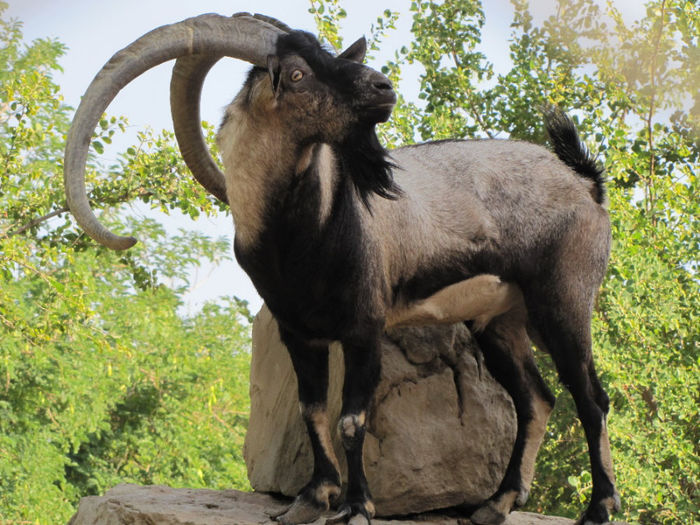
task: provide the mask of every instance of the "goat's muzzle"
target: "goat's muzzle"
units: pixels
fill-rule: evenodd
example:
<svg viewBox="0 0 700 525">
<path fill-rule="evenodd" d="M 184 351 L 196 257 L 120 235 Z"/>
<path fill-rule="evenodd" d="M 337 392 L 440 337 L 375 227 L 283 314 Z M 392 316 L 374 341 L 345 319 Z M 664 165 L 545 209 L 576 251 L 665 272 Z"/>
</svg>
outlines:
<svg viewBox="0 0 700 525">
<path fill-rule="evenodd" d="M 384 122 L 388 120 L 395 105 L 397 100 L 397 96 L 393 88 L 391 81 L 383 74 L 374 70 L 368 69 L 369 74 L 364 80 L 365 95 L 362 99 L 362 110 L 371 118 L 376 122 Z"/>
</svg>

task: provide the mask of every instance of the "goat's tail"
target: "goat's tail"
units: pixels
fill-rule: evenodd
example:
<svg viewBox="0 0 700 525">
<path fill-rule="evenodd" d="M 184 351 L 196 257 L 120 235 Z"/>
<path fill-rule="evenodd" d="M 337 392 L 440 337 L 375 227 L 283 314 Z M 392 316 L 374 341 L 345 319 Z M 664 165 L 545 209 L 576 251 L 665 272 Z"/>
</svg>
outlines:
<svg viewBox="0 0 700 525">
<path fill-rule="evenodd" d="M 591 192 L 593 198 L 598 204 L 604 204 L 606 195 L 604 168 L 595 158 L 580 139 L 574 123 L 568 115 L 559 109 L 551 107 L 546 109 L 544 113 L 546 130 L 555 154 L 567 165 L 580 175 L 593 181 L 594 186 Z"/>
</svg>

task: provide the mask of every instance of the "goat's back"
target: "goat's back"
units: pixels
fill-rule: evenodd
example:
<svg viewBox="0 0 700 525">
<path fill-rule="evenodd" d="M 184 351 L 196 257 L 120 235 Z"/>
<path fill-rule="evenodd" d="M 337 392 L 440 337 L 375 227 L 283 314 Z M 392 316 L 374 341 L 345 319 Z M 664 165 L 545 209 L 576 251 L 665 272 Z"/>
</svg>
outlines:
<svg viewBox="0 0 700 525">
<path fill-rule="evenodd" d="M 460 141 L 450 140 L 410 146 L 393 151 L 391 155 L 399 167 L 395 172 L 396 181 L 403 187 L 409 197 L 448 202 L 453 201 L 456 191 L 463 198 L 484 203 L 492 210 L 505 206 L 516 207 L 523 205 L 537 206 L 541 213 L 550 208 L 557 214 L 572 206 L 586 205 L 592 202 L 591 194 L 592 182 L 578 175 L 555 155 L 544 147 L 525 142 L 506 140 L 480 140 Z"/>
<path fill-rule="evenodd" d="M 508 140 L 475 140 L 471 141 L 442 141 L 401 148 L 390 153 L 398 168 L 394 171 L 395 179 L 404 194 L 397 200 L 374 199 L 373 206 L 372 234 L 388 247 L 386 264 L 392 281 L 406 277 L 395 274 L 394 270 L 410 268 L 414 271 L 435 264 L 435 258 L 451 252 L 459 259 L 483 252 L 499 253 L 512 264 L 518 264 L 517 259 L 532 256 L 533 250 L 562 241 L 572 224 L 579 222 L 600 224 L 593 229 L 602 240 L 609 238 L 609 226 L 606 212 L 591 196 L 593 182 L 577 174 L 546 148 L 528 143 Z"/>
</svg>

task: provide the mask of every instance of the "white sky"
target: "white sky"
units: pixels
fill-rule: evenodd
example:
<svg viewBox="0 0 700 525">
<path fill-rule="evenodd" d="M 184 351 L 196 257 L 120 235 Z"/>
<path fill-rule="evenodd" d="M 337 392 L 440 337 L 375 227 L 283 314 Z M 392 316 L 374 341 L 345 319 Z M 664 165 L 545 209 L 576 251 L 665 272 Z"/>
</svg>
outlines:
<svg viewBox="0 0 700 525">
<path fill-rule="evenodd" d="M 309 0 L 200 0 L 196 2 L 180 0 L 102 0 L 9 0 L 10 6 L 5 16 L 22 20 L 25 40 L 30 41 L 36 38 L 55 37 L 69 47 L 61 62 L 65 72 L 56 78 L 67 104 L 76 108 L 83 93 L 96 73 L 113 54 L 153 28 L 207 12 L 229 15 L 239 11 L 258 12 L 276 17 L 292 27 L 316 32 L 313 17 L 308 12 Z M 135 80 L 122 91 L 108 109 L 109 114 L 127 116 L 130 124 L 129 133 L 104 154 L 108 160 L 134 142 L 136 131 L 149 126 L 156 130 L 172 128 L 168 99 L 171 64 L 167 63 L 153 69 Z M 386 8 L 402 12 L 397 29 L 382 43 L 382 51 L 372 65 L 377 68 L 401 46 L 408 43 L 411 23 L 408 0 L 345 0 L 342 4 L 349 13 L 341 31 L 347 46 L 362 35 L 369 35 L 371 24 Z M 252 313 L 258 310 L 261 301 L 247 277 L 234 262 L 227 262 L 217 267 L 202 267 L 195 277 L 194 289 L 187 297 L 186 312 L 196 310 L 202 302 L 223 295 L 236 295 L 249 301 Z M 212 71 L 205 83 L 202 100 L 202 119 L 219 124 L 223 108 L 240 88 L 248 65 L 232 60 L 223 60 Z M 509 0 L 485 0 L 486 25 L 483 31 L 483 50 L 499 72 L 508 71 L 508 45 L 512 8 Z M 169 228 L 197 229 L 212 236 L 227 235 L 232 238 L 233 231 L 230 217 L 198 220 L 195 224 L 187 218 L 171 216 L 164 221 Z M 630 21 L 644 15 L 643 0 L 616 0 L 615 4 Z M 536 19 L 541 19 L 554 12 L 555 0 L 530 0 Z M 418 74 L 409 74 L 403 80 L 399 89 L 409 99 L 414 99 L 418 89 Z"/>
</svg>

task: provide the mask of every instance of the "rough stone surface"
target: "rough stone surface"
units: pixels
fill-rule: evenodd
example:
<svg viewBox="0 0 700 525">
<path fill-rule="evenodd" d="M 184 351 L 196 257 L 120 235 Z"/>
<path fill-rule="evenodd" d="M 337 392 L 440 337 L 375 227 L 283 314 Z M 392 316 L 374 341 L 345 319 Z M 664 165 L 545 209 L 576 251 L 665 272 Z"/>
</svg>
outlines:
<svg viewBox="0 0 700 525">
<path fill-rule="evenodd" d="M 68 525 L 257 525 L 269 522 L 269 515 L 285 508 L 289 501 L 258 493 L 245 493 L 232 490 L 217 491 L 202 489 L 177 489 L 161 486 L 120 485 L 110 490 L 103 496 L 90 496 L 82 499 L 77 512 L 70 521 Z M 425 514 L 403 519 L 374 519 L 372 525 L 471 525 L 470 520 L 441 514 Z M 516 512 L 509 516 L 504 525 L 572 525 L 573 520 Z M 313 525 L 323 525 L 325 517 L 316 521 Z"/>
<path fill-rule="evenodd" d="M 481 365 L 479 353 L 466 327 L 456 325 L 448 327 L 404 328 L 390 333 L 382 347 L 382 377 L 371 410 L 364 455 L 368 480 L 379 516 L 404 515 L 463 504 L 475 504 L 484 500 L 497 488 L 507 465 L 515 435 L 515 416 L 510 398 Z M 244 451 L 250 482 L 255 490 L 293 496 L 309 479 L 312 467 L 312 453 L 298 407 L 296 379 L 286 350 L 280 341 L 276 323 L 267 309 L 263 308 L 254 322 L 251 376 L 251 413 Z M 337 421 L 340 412 L 343 377 L 342 348 L 333 345 L 330 358 L 329 417 L 331 422 Z M 334 444 L 343 469 L 344 454 L 333 424 Z"/>
</svg>

